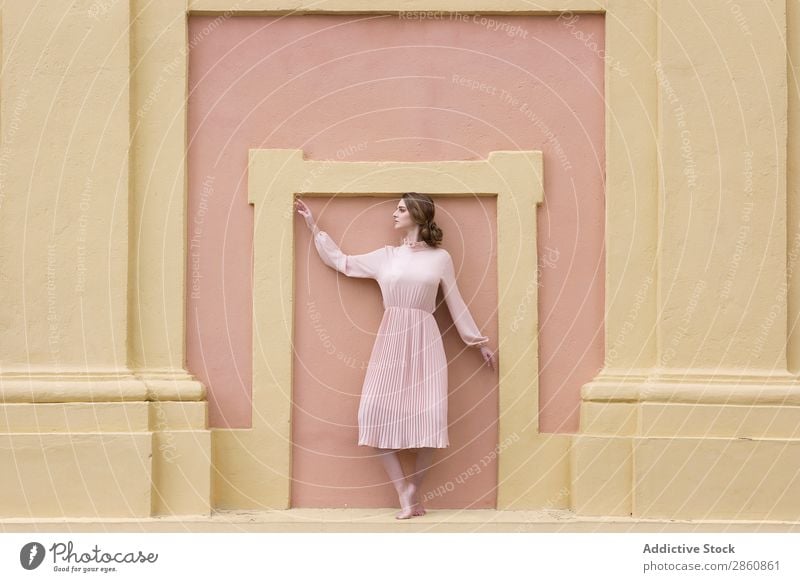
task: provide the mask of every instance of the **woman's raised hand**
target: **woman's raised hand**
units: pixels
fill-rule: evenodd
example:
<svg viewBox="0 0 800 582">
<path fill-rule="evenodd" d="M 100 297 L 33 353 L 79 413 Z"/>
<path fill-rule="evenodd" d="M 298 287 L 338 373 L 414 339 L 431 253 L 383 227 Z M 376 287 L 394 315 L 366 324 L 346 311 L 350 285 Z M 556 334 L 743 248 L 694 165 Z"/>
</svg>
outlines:
<svg viewBox="0 0 800 582">
<path fill-rule="evenodd" d="M 307 225 L 309 229 L 313 232 L 315 232 L 316 224 L 311 211 L 309 207 L 299 198 L 295 200 L 295 207 L 298 213 L 304 218 Z"/>
</svg>

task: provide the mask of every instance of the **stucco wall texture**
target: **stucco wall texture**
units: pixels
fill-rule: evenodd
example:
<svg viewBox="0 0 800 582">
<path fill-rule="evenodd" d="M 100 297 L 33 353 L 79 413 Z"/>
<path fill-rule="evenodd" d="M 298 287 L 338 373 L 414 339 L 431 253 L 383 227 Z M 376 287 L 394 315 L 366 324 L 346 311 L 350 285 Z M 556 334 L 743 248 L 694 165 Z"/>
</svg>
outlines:
<svg viewBox="0 0 800 582">
<path fill-rule="evenodd" d="M 207 385 L 211 427 L 250 427 L 252 366 L 252 259 L 253 207 L 247 203 L 247 154 L 249 148 L 301 148 L 308 159 L 350 161 L 484 160 L 494 150 L 543 150 L 545 199 L 538 212 L 540 355 L 540 426 L 542 432 L 577 432 L 581 385 L 590 380 L 602 365 L 604 288 L 604 135 L 603 16 L 454 16 L 441 14 L 420 20 L 396 15 L 212 16 L 189 17 L 189 144 L 188 157 L 187 368 Z M 494 288 L 496 240 L 485 239 L 485 252 L 467 256 L 459 279 L 473 315 L 503 354 L 494 319 L 504 290 Z M 471 232 L 495 238 L 491 199 L 456 201 L 458 218 L 446 232 L 446 247 L 459 254 L 466 252 L 463 238 Z M 375 198 L 348 202 L 348 212 L 316 213 L 323 229 L 345 234 L 365 211 L 378 218 L 391 215 L 392 202 Z M 341 297 L 341 278 L 320 276 L 325 267 L 314 255 L 309 240 L 297 230 L 297 268 L 314 271 L 314 297 Z M 388 219 L 339 240 L 346 252 L 364 252 L 370 244 L 397 244 Z M 312 362 L 317 379 L 341 372 L 341 363 L 315 354 L 321 347 L 314 341 L 295 346 L 297 361 Z M 454 376 L 473 375 L 481 360 L 461 357 L 451 363 Z M 348 350 L 367 355 L 375 332 L 359 326 L 358 344 Z M 302 321 L 307 290 L 298 288 L 295 318 Z M 300 398 L 313 380 L 300 373 L 293 388 Z M 380 308 L 378 286 L 366 286 L 371 309 Z M 446 331 L 446 345 L 461 351 L 454 330 Z M 377 323 L 375 316 L 358 313 L 361 323 Z M 339 400 L 344 410 L 354 406 L 351 396 Z M 345 319 L 358 306 L 341 304 Z M 445 223 L 450 210 L 444 203 L 438 208 Z M 343 203 L 328 199 L 317 208 Z M 444 329 L 449 316 L 438 317 Z M 361 386 L 348 387 L 354 395 Z"/>
<path fill-rule="evenodd" d="M 451 250 L 460 253 L 459 280 L 478 320 L 490 334 L 500 326 L 500 387 L 480 385 L 488 372 L 445 331 L 453 372 L 453 436 L 467 444 L 438 458 L 427 491 L 451 481 L 460 497 L 437 497 L 429 507 L 457 507 L 411 528 L 473 531 L 477 518 L 461 510 L 490 505 L 495 467 L 497 510 L 480 526 L 485 529 L 612 528 L 693 527 L 686 520 L 791 529 L 800 520 L 800 387 L 798 147 L 800 5 L 779 0 L 742 2 L 613 0 L 419 0 L 327 1 L 134 0 L 2 2 L 2 37 L 0 194 L 3 280 L 0 460 L 0 512 L 10 528 L 113 529 L 164 529 L 164 516 L 192 516 L 172 523 L 193 531 L 225 528 L 331 530 L 329 512 L 257 512 L 313 505 L 397 508 L 388 482 L 379 496 L 370 476 L 380 473 L 369 453 L 349 445 L 357 384 L 342 374 L 328 395 L 298 376 L 292 383 L 293 353 L 282 320 L 308 326 L 308 306 L 272 291 L 285 282 L 314 293 L 337 338 L 358 338 L 346 352 L 363 355 L 374 331 L 378 297 L 369 281 L 346 280 L 318 263 L 301 230 L 289 210 L 292 188 L 266 186 L 276 160 L 295 167 L 284 186 L 325 167 L 319 191 L 342 191 L 353 164 L 323 165 L 316 160 L 369 160 L 354 187 L 367 198 L 314 198 L 320 217 L 348 250 L 361 251 L 391 236 L 373 192 L 393 193 L 431 167 Z M 507 332 L 536 266 L 536 249 L 515 231 L 537 233 L 531 212 L 515 224 L 506 203 L 544 199 L 537 232 L 541 263 L 541 394 L 531 389 L 540 361 L 521 358 L 539 318 L 523 320 L 524 333 Z M 433 6 L 519 15 L 593 11 L 605 14 L 601 38 L 600 16 L 409 21 L 377 13 Z M 333 363 L 312 335 L 294 359 L 327 382 Z M 351 531 L 388 526 L 379 512 L 344 512 L 338 524 Z M 500 196 L 454 198 L 443 187 L 455 174 Z M 497 394 L 501 450 L 494 465 L 481 466 Z M 580 432 L 572 435 L 581 374 L 590 377 L 607 333 L 605 368 L 581 389 Z M 338 456 L 327 479 L 294 487 L 329 450 Z M 309 416 L 331 401 L 328 426 L 291 414 L 290 387 Z M 187 327 L 192 371 L 210 384 L 213 430 L 207 428 L 205 386 L 183 369 Z M 520 162 L 526 156 L 546 182 L 526 193 Z M 293 240 L 293 255 L 249 240 Z M 188 44 L 192 47 L 191 129 L 187 120 Z M 295 9 L 328 16 L 263 18 Z M 388 171 L 380 161 L 429 160 Z M 477 461 L 482 473 L 457 481 Z M 252 357 L 254 410 L 248 419 Z M 277 197 L 287 214 L 268 211 Z M 608 50 L 601 87 L 601 46 Z"/>
</svg>

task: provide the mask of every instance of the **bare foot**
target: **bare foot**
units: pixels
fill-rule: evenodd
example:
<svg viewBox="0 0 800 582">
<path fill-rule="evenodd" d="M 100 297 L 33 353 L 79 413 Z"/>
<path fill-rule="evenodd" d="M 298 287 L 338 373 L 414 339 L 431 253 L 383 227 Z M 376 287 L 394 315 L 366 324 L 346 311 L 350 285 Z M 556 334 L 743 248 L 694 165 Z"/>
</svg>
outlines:
<svg viewBox="0 0 800 582">
<path fill-rule="evenodd" d="M 421 500 L 419 500 L 419 491 L 416 491 L 416 496 L 415 502 L 413 508 L 413 516 L 421 516 L 426 514 L 426 510 L 422 504 Z"/>
<path fill-rule="evenodd" d="M 406 482 L 404 489 L 400 494 L 399 497 L 402 509 L 395 516 L 396 519 L 407 519 L 416 515 L 414 512 L 414 500 L 416 493 L 416 486 L 412 483 Z"/>
</svg>

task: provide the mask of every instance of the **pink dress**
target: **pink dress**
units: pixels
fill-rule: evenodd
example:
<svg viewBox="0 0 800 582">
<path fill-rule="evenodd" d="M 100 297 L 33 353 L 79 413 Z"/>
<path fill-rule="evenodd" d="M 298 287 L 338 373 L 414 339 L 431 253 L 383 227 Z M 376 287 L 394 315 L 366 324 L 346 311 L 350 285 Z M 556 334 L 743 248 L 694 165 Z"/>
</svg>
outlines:
<svg viewBox="0 0 800 582">
<path fill-rule="evenodd" d="M 359 445 L 396 449 L 428 447 L 448 448 L 447 406 L 448 386 L 447 363 L 440 331 L 433 315 L 438 288 L 442 283 L 445 300 L 461 339 L 469 346 L 487 345 L 489 338 L 481 334 L 458 290 L 452 258 L 445 249 L 432 247 L 392 246 L 387 245 L 371 252 L 359 255 L 345 255 L 326 232 L 320 230 L 314 238 L 318 253 L 325 264 L 350 277 L 375 279 L 380 286 L 385 310 L 377 334 L 364 380 L 358 413 Z"/>
</svg>

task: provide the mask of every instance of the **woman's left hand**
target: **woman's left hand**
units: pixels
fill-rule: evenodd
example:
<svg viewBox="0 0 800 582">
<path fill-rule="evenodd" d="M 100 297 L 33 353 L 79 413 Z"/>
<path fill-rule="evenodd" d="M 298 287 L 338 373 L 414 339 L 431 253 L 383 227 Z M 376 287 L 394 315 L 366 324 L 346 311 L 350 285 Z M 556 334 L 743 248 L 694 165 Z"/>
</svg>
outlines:
<svg viewBox="0 0 800 582">
<path fill-rule="evenodd" d="M 481 346 L 480 350 L 486 364 L 490 366 L 492 370 L 496 370 L 497 366 L 497 359 L 495 353 L 491 349 L 486 346 Z"/>
</svg>

